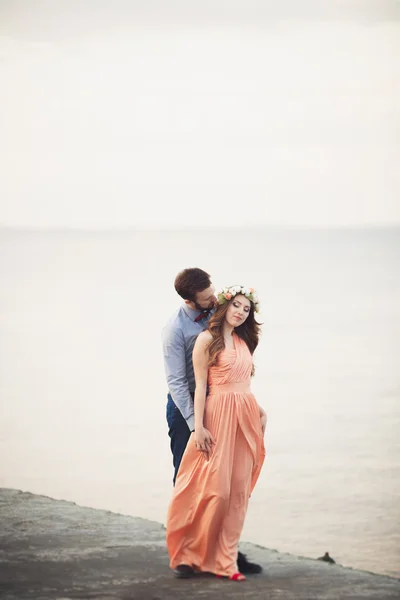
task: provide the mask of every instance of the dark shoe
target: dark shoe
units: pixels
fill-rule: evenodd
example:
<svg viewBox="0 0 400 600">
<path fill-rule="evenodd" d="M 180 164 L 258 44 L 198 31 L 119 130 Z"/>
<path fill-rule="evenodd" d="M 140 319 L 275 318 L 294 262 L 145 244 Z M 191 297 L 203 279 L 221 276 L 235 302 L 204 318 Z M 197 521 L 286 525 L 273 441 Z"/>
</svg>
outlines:
<svg viewBox="0 0 400 600">
<path fill-rule="evenodd" d="M 194 572 L 193 568 L 188 565 L 182 564 L 183 565 L 178 565 L 174 570 L 173 568 L 173 572 L 176 578 L 189 578 L 194 576 L 195 574 L 195 570 Z"/>
<path fill-rule="evenodd" d="M 240 552 L 238 552 L 238 559 L 237 561 L 238 565 L 238 569 L 241 573 L 248 574 L 257 574 L 262 572 L 262 568 L 261 565 L 254 563 L 248 561 L 245 555 Z"/>
</svg>

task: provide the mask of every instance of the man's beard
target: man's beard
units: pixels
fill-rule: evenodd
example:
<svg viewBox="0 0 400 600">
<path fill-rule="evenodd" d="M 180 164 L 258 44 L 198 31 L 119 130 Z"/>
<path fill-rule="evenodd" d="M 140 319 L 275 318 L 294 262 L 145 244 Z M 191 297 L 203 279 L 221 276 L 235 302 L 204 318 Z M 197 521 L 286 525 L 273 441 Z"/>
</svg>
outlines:
<svg viewBox="0 0 400 600">
<path fill-rule="evenodd" d="M 197 310 L 204 314 L 209 314 L 213 308 L 213 305 L 211 305 L 207 308 L 202 307 L 198 304 L 195 301 L 194 303 L 195 305 Z"/>
</svg>

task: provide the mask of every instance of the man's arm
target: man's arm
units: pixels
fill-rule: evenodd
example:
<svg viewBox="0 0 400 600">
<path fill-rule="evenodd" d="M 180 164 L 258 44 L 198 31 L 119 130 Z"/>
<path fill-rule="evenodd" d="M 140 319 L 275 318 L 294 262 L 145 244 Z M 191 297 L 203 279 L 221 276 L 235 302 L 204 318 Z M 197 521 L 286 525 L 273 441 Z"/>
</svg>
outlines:
<svg viewBox="0 0 400 600">
<path fill-rule="evenodd" d="M 163 348 L 164 364 L 168 387 L 174 402 L 180 411 L 186 421 L 190 431 L 194 431 L 194 409 L 192 397 L 189 391 L 189 386 L 186 373 L 186 365 L 185 346 L 182 332 L 178 330 L 172 331 L 165 330 L 163 333 Z"/>
</svg>

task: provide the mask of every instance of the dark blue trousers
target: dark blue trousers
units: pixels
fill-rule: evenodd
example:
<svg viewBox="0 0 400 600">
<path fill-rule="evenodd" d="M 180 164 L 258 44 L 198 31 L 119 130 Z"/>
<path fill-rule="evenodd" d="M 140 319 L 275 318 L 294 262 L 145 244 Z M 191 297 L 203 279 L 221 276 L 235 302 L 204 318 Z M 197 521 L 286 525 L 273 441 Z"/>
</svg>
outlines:
<svg viewBox="0 0 400 600">
<path fill-rule="evenodd" d="M 174 475 L 173 480 L 174 485 L 178 471 L 185 449 L 191 434 L 191 432 L 185 420 L 180 411 L 174 403 L 170 394 L 168 394 L 168 399 L 166 409 L 166 414 L 169 430 L 168 434 L 171 440 L 170 445 L 173 456 Z"/>
</svg>

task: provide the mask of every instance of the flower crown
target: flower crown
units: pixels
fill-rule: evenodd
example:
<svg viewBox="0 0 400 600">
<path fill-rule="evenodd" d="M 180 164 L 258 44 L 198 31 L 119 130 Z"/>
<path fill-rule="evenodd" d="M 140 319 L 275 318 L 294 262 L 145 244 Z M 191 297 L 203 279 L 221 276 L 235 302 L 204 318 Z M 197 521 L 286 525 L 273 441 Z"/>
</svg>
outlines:
<svg viewBox="0 0 400 600">
<path fill-rule="evenodd" d="M 260 306 L 258 297 L 254 288 L 247 288 L 239 285 L 235 285 L 230 287 L 224 287 L 217 295 L 219 305 L 222 305 L 229 301 L 238 294 L 242 294 L 246 297 L 253 303 L 255 312 L 259 312 Z"/>
</svg>

